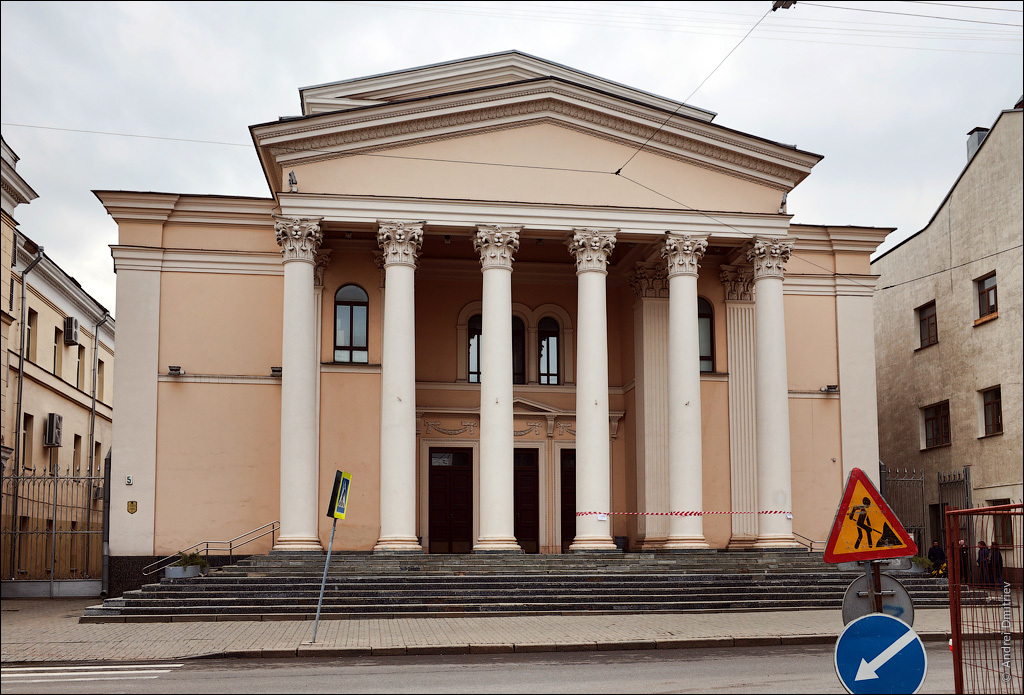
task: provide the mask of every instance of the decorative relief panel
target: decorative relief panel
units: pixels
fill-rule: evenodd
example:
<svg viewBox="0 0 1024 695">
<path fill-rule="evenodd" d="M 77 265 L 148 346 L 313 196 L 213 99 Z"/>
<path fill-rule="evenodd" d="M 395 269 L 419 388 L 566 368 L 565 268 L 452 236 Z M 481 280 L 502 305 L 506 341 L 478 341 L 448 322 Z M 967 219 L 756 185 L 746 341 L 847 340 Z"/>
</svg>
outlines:
<svg viewBox="0 0 1024 695">
<path fill-rule="evenodd" d="M 475 250 L 480 254 L 482 268 L 485 270 L 489 268 L 504 268 L 511 269 L 514 255 L 518 250 L 520 245 L 519 234 L 522 226 L 502 225 L 480 225 L 473 241 Z"/>
<path fill-rule="evenodd" d="M 615 245 L 615 231 L 609 231 L 586 228 L 575 228 L 572 239 L 567 242 L 568 249 L 574 256 L 576 260 L 577 273 L 592 271 L 606 273 L 607 263 Z"/>
<path fill-rule="evenodd" d="M 462 421 L 462 428 L 448 428 L 439 426 L 441 421 L 423 420 L 423 434 L 425 435 L 430 433 L 432 429 L 442 434 L 450 436 L 456 436 L 467 432 L 471 435 L 475 435 L 475 430 L 478 425 L 473 421 Z"/>
<path fill-rule="evenodd" d="M 793 244 L 776 238 L 765 239 L 757 238 L 748 245 L 746 252 L 747 259 L 753 266 L 755 280 L 763 278 L 784 277 L 785 265 L 790 258 L 793 248 Z"/>
<path fill-rule="evenodd" d="M 637 299 L 648 298 L 668 298 L 668 292 L 667 271 L 664 264 L 652 262 L 638 262 L 633 273 L 629 276 L 629 283 Z"/>
<path fill-rule="evenodd" d="M 379 228 L 377 236 L 378 243 L 383 251 L 384 263 L 385 267 L 391 265 L 407 265 L 415 268 L 419 252 L 422 246 L 423 233 L 422 228 L 425 222 L 412 222 L 378 221 Z"/>
<path fill-rule="evenodd" d="M 699 262 L 703 257 L 708 245 L 707 237 L 668 233 L 661 249 L 661 256 L 667 260 L 667 276 L 670 278 L 677 275 L 688 275 L 696 277 L 700 267 Z"/>
<path fill-rule="evenodd" d="M 513 432 L 514 436 L 519 437 L 526 435 L 530 433 L 541 434 L 541 428 L 544 423 L 538 422 L 528 422 L 526 428 L 521 430 L 514 430 Z"/>
<path fill-rule="evenodd" d="M 321 217 L 313 218 L 303 218 L 274 215 L 275 225 L 275 234 L 277 242 L 282 248 L 284 262 L 295 260 L 304 260 L 312 263 L 323 239 L 323 235 L 320 226 Z"/>
<path fill-rule="evenodd" d="M 741 267 L 726 265 L 721 265 L 719 277 L 725 289 L 725 300 L 730 301 L 751 301 L 753 297 L 753 269 L 749 267 Z"/>
</svg>

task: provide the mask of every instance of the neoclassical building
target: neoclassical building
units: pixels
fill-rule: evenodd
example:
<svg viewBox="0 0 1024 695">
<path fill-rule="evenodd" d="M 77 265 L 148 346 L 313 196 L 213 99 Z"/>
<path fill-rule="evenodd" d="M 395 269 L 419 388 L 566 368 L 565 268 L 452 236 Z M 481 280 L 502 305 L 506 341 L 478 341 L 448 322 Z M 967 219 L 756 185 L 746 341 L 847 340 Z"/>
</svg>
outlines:
<svg viewBox="0 0 1024 695">
<path fill-rule="evenodd" d="M 331 527 L 325 511 L 336 469 L 352 473 L 350 508 L 334 548 L 391 552 L 542 552 L 775 547 L 824 538 L 850 468 L 878 471 L 869 255 L 891 229 L 791 224 L 785 196 L 808 175 L 821 156 L 717 125 L 712 113 L 514 51 L 300 89 L 302 114 L 250 128 L 271 194 L 266 198 L 107 191 L 95 193 L 119 225 L 119 242 L 112 249 L 117 276 L 118 336 L 111 556 L 162 556 L 202 540 L 226 539 L 280 519 L 275 549 L 325 549 Z"/>
</svg>

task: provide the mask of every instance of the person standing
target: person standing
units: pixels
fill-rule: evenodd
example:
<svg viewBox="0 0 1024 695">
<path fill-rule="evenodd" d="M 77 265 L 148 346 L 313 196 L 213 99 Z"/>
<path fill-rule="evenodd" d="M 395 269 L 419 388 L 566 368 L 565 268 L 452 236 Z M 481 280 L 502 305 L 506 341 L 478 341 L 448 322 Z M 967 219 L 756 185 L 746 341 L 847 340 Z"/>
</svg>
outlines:
<svg viewBox="0 0 1024 695">
<path fill-rule="evenodd" d="M 977 546 L 978 583 L 983 586 L 991 584 L 990 552 L 984 540 L 979 540 Z"/>
<path fill-rule="evenodd" d="M 1003 567 L 1003 560 L 998 542 L 993 541 L 990 550 L 990 560 L 991 578 L 996 588 L 1001 588 L 1003 584 L 1003 579 L 1002 575 Z"/>
<path fill-rule="evenodd" d="M 960 539 L 958 543 L 959 557 L 960 583 L 965 584 L 969 584 L 971 579 L 971 573 L 972 567 L 970 559 L 970 552 L 966 545 L 965 540 Z"/>
<path fill-rule="evenodd" d="M 939 571 L 942 565 L 946 563 L 946 555 L 940 544 L 939 540 L 934 540 L 928 552 L 927 557 L 929 561 L 931 561 L 934 570 Z"/>
</svg>

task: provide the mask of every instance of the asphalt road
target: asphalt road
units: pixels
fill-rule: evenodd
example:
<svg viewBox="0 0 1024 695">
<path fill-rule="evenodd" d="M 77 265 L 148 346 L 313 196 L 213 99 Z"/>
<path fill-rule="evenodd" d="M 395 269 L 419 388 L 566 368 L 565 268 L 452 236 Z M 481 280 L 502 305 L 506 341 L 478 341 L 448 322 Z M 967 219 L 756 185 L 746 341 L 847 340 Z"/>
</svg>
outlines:
<svg viewBox="0 0 1024 695">
<path fill-rule="evenodd" d="M 197 660 L 126 665 L 103 664 L 33 665 L 35 672 L 12 666 L 1 669 L 3 694 L 32 693 L 337 693 L 698 693 L 710 691 L 728 693 L 845 693 L 834 672 L 832 646 L 817 645 L 781 647 L 491 655 L 377 657 L 373 658 L 263 659 Z M 953 693 L 953 665 L 948 647 L 939 643 L 927 645 L 928 674 L 920 693 Z"/>
</svg>

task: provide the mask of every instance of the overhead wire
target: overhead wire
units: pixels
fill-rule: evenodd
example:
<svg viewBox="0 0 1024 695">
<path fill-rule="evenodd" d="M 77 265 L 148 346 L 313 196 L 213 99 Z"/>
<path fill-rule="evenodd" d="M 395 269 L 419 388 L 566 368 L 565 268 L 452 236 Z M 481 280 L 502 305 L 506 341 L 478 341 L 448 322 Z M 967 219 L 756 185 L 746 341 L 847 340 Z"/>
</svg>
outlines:
<svg viewBox="0 0 1024 695">
<path fill-rule="evenodd" d="M 800 3 L 810 6 L 844 10 L 908 16 L 961 22 L 1002 26 L 1019 27 L 1024 27 L 1024 25 L 1007 23 L 995 22 L 952 17 L 899 12 L 895 11 L 830 5 L 821 3 L 811 2 L 804 2 Z"/>
<path fill-rule="evenodd" d="M 935 5 L 943 7 L 953 7 L 977 10 L 998 11 L 1021 13 L 1024 13 L 1024 10 L 1020 10 L 1011 8 L 999 8 L 971 5 L 967 5 L 952 3 L 944 3 L 925 0 L 903 0 L 901 1 L 922 4 Z"/>
</svg>

